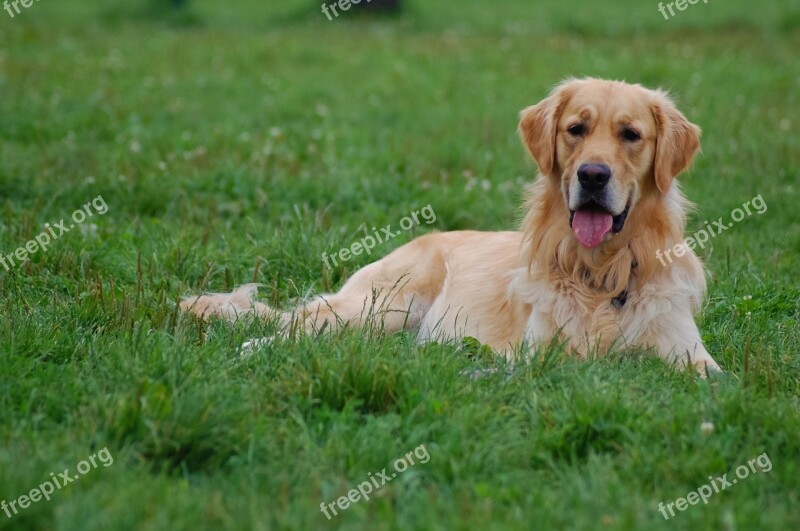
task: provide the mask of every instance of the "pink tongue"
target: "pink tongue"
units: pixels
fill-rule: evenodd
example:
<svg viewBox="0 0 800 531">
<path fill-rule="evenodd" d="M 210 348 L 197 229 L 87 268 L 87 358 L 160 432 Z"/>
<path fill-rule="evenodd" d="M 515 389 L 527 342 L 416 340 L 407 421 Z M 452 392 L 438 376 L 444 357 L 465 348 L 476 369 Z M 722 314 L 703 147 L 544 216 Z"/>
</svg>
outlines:
<svg viewBox="0 0 800 531">
<path fill-rule="evenodd" d="M 578 240 L 585 246 L 591 248 L 595 247 L 601 243 L 604 237 L 611 229 L 613 220 L 611 214 L 598 211 L 582 211 L 580 210 L 575 212 L 572 224 L 572 228 Z"/>
</svg>

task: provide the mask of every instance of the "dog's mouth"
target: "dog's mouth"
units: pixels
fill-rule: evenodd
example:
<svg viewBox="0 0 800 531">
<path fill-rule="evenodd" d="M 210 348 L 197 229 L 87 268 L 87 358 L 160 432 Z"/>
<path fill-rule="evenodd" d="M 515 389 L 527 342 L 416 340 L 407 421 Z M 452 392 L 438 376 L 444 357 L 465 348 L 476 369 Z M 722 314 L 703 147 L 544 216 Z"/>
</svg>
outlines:
<svg viewBox="0 0 800 531">
<path fill-rule="evenodd" d="M 601 244 L 608 234 L 616 234 L 623 229 L 630 207 L 630 200 L 622 212 L 615 215 L 594 200 L 590 200 L 576 210 L 570 210 L 570 226 L 579 242 L 586 247 L 593 248 Z"/>
</svg>

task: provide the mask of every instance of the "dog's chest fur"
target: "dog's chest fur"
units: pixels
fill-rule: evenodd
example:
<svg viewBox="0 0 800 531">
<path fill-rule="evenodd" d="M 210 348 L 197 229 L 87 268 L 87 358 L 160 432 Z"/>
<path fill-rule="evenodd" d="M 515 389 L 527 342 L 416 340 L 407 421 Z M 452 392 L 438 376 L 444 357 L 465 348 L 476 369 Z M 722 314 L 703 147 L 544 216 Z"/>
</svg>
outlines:
<svg viewBox="0 0 800 531">
<path fill-rule="evenodd" d="M 546 343 L 556 336 L 560 336 L 573 349 L 584 356 L 596 349 L 606 351 L 619 336 L 631 337 L 633 330 L 625 330 L 632 319 L 626 319 L 626 315 L 634 309 L 637 295 L 633 284 L 621 295 L 614 297 L 567 278 L 544 279 L 520 269 L 513 283 L 518 296 L 532 308 L 527 322 L 524 337 L 529 344 L 537 344 Z"/>
</svg>

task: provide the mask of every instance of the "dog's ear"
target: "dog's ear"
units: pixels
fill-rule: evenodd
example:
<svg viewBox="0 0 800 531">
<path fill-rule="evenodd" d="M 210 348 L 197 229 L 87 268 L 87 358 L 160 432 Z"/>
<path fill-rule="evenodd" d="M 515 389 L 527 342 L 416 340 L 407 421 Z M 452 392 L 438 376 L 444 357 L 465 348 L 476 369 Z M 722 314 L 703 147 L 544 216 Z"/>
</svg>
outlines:
<svg viewBox="0 0 800 531">
<path fill-rule="evenodd" d="M 572 91 L 574 81 L 567 81 L 556 87 L 548 97 L 537 104 L 523 110 L 520 115 L 519 132 L 522 139 L 532 156 L 537 163 L 542 174 L 551 176 L 557 174 L 556 138 L 558 121 Z"/>
<path fill-rule="evenodd" d="M 701 131 L 699 127 L 689 122 L 686 118 L 675 106 L 665 93 L 658 91 L 652 106 L 652 110 L 657 126 L 656 149 L 654 163 L 654 174 L 656 186 L 662 193 L 666 193 L 675 177 L 687 168 L 693 160 L 700 147 L 700 137 Z"/>
</svg>

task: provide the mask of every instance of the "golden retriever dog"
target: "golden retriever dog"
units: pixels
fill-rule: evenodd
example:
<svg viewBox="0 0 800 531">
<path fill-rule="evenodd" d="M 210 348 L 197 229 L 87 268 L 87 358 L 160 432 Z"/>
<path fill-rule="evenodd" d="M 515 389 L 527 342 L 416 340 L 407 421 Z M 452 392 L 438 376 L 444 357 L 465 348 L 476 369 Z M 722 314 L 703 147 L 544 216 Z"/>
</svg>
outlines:
<svg viewBox="0 0 800 531">
<path fill-rule="evenodd" d="M 524 220 L 518 232 L 459 231 L 424 235 L 357 271 L 336 294 L 323 294 L 289 311 L 281 311 L 254 300 L 256 286 L 248 285 L 228 294 L 209 294 L 184 300 L 181 308 L 205 318 L 215 316 L 232 321 L 249 315 L 278 321 L 283 334 L 318 333 L 375 322 L 388 332 L 415 328 L 419 341 L 472 337 L 513 359 L 516 352 L 559 340 L 580 357 L 603 355 L 612 349 L 637 347 L 650 350 L 677 368 L 690 366 L 702 373 L 721 370 L 704 346 L 692 315 L 701 305 L 706 287 L 702 263 L 689 247 L 665 267 L 656 257 L 656 253 L 683 241 L 687 203 L 674 178 L 691 164 L 699 146 L 700 129 L 688 121 L 664 92 L 630 84 L 589 78 L 568 80 L 558 85 L 546 99 L 522 111 L 518 132 L 539 168 L 539 175 L 528 191 Z"/>
</svg>

